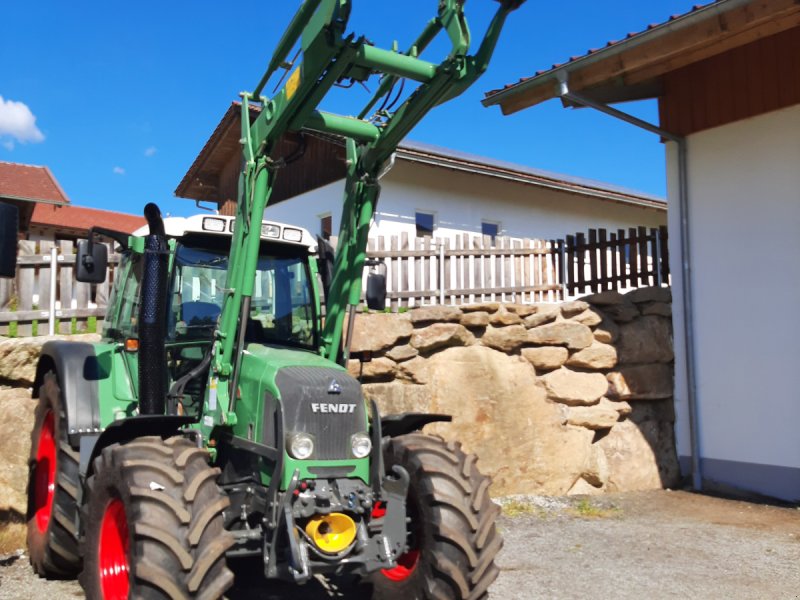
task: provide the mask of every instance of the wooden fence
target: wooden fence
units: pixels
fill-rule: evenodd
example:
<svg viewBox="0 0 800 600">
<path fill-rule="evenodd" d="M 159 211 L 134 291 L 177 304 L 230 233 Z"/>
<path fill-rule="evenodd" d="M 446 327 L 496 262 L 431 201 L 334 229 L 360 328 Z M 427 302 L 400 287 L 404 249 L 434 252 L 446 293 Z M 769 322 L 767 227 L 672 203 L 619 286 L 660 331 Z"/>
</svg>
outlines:
<svg viewBox="0 0 800 600">
<path fill-rule="evenodd" d="M 488 236 L 461 235 L 454 239 L 429 237 L 410 239 L 406 233 L 386 239 L 383 235 L 369 241 L 367 258 L 383 260 L 384 266 L 375 269 L 386 274 L 388 303 L 392 310 L 402 307 L 437 304 L 464 304 L 489 301 L 529 303 L 538 302 L 555 302 L 562 299 L 562 288 L 559 278 L 561 256 L 553 250 L 555 242 L 528 239 L 520 240 L 497 238 L 494 244 Z"/>
<path fill-rule="evenodd" d="M 557 302 L 587 293 L 609 290 L 622 290 L 651 285 L 670 285 L 666 227 L 648 230 L 640 227 L 609 233 L 604 228 L 567 236 L 562 240 L 514 239 L 463 234 L 455 238 L 410 238 L 407 234 L 369 239 L 367 257 L 381 261 L 382 265 L 366 269 L 385 273 L 387 284 L 387 307 L 395 311 L 404 307 L 438 304 L 455 305 L 489 301 L 522 303 Z M 105 282 L 97 285 L 78 283 L 74 278 L 74 243 L 70 241 L 50 242 L 20 241 L 16 281 L 0 279 L 0 335 L 47 334 L 52 326 L 55 333 L 84 332 L 91 318 L 101 326 L 119 255 L 109 254 L 109 272 Z"/>
<path fill-rule="evenodd" d="M 667 227 L 648 229 L 644 227 L 621 229 L 609 234 L 605 229 L 589 229 L 588 236 L 583 233 L 566 236 L 566 240 L 559 240 L 556 244 L 557 250 L 563 257 L 564 271 L 559 275 L 568 295 L 651 286 L 669 285 L 670 278 Z"/>
<path fill-rule="evenodd" d="M 73 241 L 61 241 L 55 243 L 47 241 L 20 241 L 18 246 L 17 273 L 15 280 L 0 279 L 0 336 L 16 332 L 18 336 L 31 336 L 35 329 L 37 335 L 46 335 L 52 330 L 56 333 L 86 332 L 90 320 L 95 320 L 99 331 L 106 308 L 110 286 L 120 257 L 109 250 L 109 273 L 104 283 L 95 285 L 77 282 L 74 277 L 75 254 Z"/>
</svg>

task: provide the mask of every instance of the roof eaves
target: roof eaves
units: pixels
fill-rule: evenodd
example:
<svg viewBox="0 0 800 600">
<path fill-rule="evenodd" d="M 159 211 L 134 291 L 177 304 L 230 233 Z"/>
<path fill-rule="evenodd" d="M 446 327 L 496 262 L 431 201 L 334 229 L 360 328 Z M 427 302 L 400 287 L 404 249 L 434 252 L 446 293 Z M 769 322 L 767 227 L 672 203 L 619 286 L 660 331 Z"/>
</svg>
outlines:
<svg viewBox="0 0 800 600">
<path fill-rule="evenodd" d="M 479 175 L 487 176 L 528 185 L 581 195 L 614 202 L 659 210 L 667 210 L 667 203 L 663 199 L 620 189 L 615 189 L 577 178 L 551 175 L 521 166 L 508 163 L 490 163 L 424 149 L 424 146 L 415 144 L 402 144 L 397 151 L 398 159 Z"/>
<path fill-rule="evenodd" d="M 704 6 L 696 6 L 690 11 L 681 15 L 674 15 L 663 23 L 651 25 L 643 31 L 629 34 L 623 41 L 610 41 L 604 48 L 593 50 L 582 56 L 572 57 L 565 63 L 554 65 L 551 69 L 539 72 L 532 77 L 524 78 L 516 83 L 507 85 L 503 88 L 486 92 L 482 103 L 485 107 L 501 104 L 517 94 L 543 86 L 549 83 L 553 85 L 551 98 L 557 96 L 557 86 L 560 81 L 567 80 L 569 73 L 615 56 L 642 44 L 651 42 L 665 35 L 690 26 L 696 23 L 747 4 L 754 0 L 717 0 Z M 517 112 L 521 107 L 508 112 Z M 509 114 L 504 107 L 503 114 Z"/>
</svg>

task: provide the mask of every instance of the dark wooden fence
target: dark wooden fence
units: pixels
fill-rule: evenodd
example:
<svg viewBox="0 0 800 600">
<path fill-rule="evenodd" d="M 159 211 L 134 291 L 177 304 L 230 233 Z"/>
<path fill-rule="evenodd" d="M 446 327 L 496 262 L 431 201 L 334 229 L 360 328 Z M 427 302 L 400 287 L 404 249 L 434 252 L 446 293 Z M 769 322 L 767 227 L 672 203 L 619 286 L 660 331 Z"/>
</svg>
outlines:
<svg viewBox="0 0 800 600">
<path fill-rule="evenodd" d="M 668 232 L 666 226 L 648 229 L 644 227 L 617 230 L 609 234 L 606 229 L 589 229 L 588 234 L 576 233 L 556 242 L 556 247 L 563 257 L 564 270 L 559 275 L 568 295 L 651 286 L 669 285 L 670 277 L 668 247 Z"/>
</svg>

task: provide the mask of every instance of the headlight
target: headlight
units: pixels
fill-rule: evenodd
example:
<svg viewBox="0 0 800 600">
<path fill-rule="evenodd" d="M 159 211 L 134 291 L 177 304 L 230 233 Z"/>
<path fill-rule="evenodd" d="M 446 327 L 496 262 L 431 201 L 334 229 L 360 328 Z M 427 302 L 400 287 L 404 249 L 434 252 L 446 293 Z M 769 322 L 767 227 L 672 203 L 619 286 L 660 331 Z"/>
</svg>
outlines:
<svg viewBox="0 0 800 600">
<path fill-rule="evenodd" d="M 362 432 L 354 434 L 351 438 L 351 447 L 354 458 L 365 458 L 370 454 L 372 447 L 371 438 L 365 433 Z"/>
<path fill-rule="evenodd" d="M 310 458 L 312 456 L 314 449 L 314 442 L 312 437 L 306 433 L 296 433 L 290 435 L 288 441 L 288 452 L 294 459 L 303 460 Z"/>
</svg>

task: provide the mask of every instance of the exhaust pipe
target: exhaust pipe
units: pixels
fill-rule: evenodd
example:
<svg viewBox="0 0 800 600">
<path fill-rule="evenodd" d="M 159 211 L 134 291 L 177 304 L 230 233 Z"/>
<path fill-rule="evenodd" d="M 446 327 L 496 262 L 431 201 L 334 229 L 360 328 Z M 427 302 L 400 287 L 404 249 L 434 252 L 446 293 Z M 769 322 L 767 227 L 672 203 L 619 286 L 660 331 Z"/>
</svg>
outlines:
<svg viewBox="0 0 800 600">
<path fill-rule="evenodd" d="M 159 208 L 153 203 L 148 203 L 144 209 L 144 215 L 149 227 L 150 233 L 145 239 L 145 247 L 141 286 L 138 324 L 139 342 L 138 370 L 139 382 L 139 413 L 143 415 L 165 414 L 167 382 L 165 342 L 168 253 L 164 225 Z"/>
</svg>

